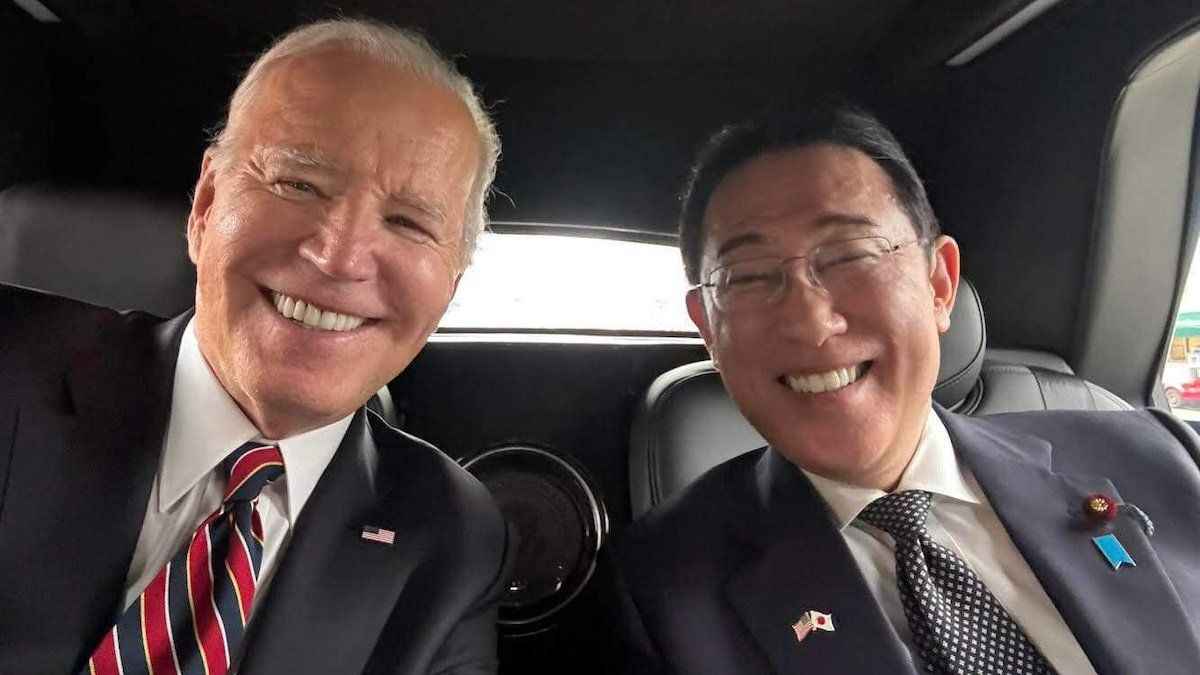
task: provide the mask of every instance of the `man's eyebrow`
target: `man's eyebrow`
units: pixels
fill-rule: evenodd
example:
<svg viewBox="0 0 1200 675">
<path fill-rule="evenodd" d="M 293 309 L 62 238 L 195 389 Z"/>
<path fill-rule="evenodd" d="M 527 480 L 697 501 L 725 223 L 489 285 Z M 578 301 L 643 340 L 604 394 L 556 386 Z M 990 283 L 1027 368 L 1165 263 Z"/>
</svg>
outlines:
<svg viewBox="0 0 1200 675">
<path fill-rule="evenodd" d="M 840 226 L 868 226 L 873 227 L 879 224 L 864 214 L 854 213 L 828 213 L 820 216 L 814 222 L 814 227 L 822 229 Z M 714 257 L 720 258 L 734 249 L 747 245 L 765 243 L 765 238 L 757 232 L 750 232 L 736 236 L 721 244 Z"/>
<path fill-rule="evenodd" d="M 716 252 L 715 257 L 719 259 L 726 254 L 740 246 L 763 243 L 765 240 L 763 236 L 756 232 L 752 232 L 736 236 L 722 243 Z"/>
<path fill-rule="evenodd" d="M 335 170 L 336 166 L 331 160 L 318 153 L 307 151 L 291 146 L 268 146 L 255 149 L 255 158 L 262 164 L 266 165 L 278 163 L 287 163 L 304 167 L 327 170 Z"/>
<path fill-rule="evenodd" d="M 397 204 L 407 206 L 418 210 L 442 222 L 446 220 L 443 207 L 437 203 L 412 194 L 393 194 L 389 196 L 388 202 L 392 204 Z"/>
<path fill-rule="evenodd" d="M 823 215 L 816 219 L 815 225 L 822 228 L 839 225 L 850 226 L 878 226 L 878 223 L 873 219 L 863 214 L 857 213 L 831 213 Z"/>
</svg>

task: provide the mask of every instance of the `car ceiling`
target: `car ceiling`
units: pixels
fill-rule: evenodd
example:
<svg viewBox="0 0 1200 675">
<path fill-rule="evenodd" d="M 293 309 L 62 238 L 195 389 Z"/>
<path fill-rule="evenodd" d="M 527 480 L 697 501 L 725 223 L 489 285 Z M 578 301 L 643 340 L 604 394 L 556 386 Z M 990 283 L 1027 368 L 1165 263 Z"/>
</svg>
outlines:
<svg viewBox="0 0 1200 675">
<path fill-rule="evenodd" d="M 1025 4 L 1028 0 L 747 0 L 675 0 L 651 3 L 589 0 L 504 2 L 386 1 L 229 3 L 212 1 L 46 0 L 46 5 L 63 19 L 62 34 L 86 69 L 80 87 L 91 92 L 78 114 L 101 120 L 108 138 L 77 139 L 100 146 L 101 165 L 53 168 L 54 173 L 98 173 L 106 180 L 135 181 L 146 174 L 183 185 L 192 180 L 206 128 L 218 121 L 237 75 L 269 41 L 300 21 L 339 15 L 372 17 L 419 28 L 446 52 L 459 56 L 460 67 L 476 81 L 497 118 L 506 149 L 497 184 L 504 196 L 494 201 L 493 216 L 498 220 L 601 225 L 660 232 L 673 230 L 677 194 L 695 146 L 716 126 L 794 93 L 819 87 L 852 90 L 904 74 L 918 78 L 929 64 L 939 64 Z M 140 91 L 137 109 L 110 92 Z M 144 138 L 133 153 L 122 148 L 124 138 Z"/>
<path fill-rule="evenodd" d="M 475 58 L 506 58 L 611 62 L 669 62 L 678 63 L 776 61 L 803 62 L 814 58 L 855 60 L 868 55 L 889 37 L 911 40 L 925 27 L 935 29 L 951 42 L 969 37 L 1024 6 L 1030 0 L 977 0 L 966 3 L 950 0 L 662 0 L 651 3 L 626 0 L 527 0 L 516 2 L 476 2 L 352 0 L 338 3 L 303 1 L 249 3 L 173 0 L 142 2 L 126 0 L 47 0 L 51 9 L 93 38 L 128 38 L 129 28 L 137 23 L 158 33 L 182 39 L 206 38 L 213 47 L 256 50 L 266 37 L 279 34 L 302 20 L 338 15 L 367 16 L 422 29 L 448 52 Z"/>
</svg>

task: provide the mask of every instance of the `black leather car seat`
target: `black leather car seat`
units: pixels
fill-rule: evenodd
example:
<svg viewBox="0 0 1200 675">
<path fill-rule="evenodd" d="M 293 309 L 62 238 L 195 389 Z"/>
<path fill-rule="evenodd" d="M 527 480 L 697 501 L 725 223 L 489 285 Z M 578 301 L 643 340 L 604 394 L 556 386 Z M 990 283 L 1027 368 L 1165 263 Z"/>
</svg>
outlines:
<svg viewBox="0 0 1200 675">
<path fill-rule="evenodd" d="M 118 310 L 137 309 L 167 318 L 193 305 L 195 274 L 187 255 L 186 227 L 189 204 L 182 194 L 175 197 L 149 190 L 120 187 L 77 186 L 40 183 L 12 185 L 0 192 L 0 282 L 46 291 Z"/>
<path fill-rule="evenodd" d="M 710 360 L 680 366 L 659 376 L 649 387 L 637 409 L 632 429 L 629 462 L 632 516 L 640 516 L 717 464 L 767 444 L 735 408 Z M 1074 375 L 1066 363 L 1054 355 L 1016 350 L 986 351 L 986 325 L 979 296 L 972 284 L 963 278 L 951 319 L 951 328 L 941 336 L 941 364 L 933 398 L 946 408 L 966 415 L 1044 409 L 1129 409 L 1129 405 L 1117 396 Z"/>
</svg>

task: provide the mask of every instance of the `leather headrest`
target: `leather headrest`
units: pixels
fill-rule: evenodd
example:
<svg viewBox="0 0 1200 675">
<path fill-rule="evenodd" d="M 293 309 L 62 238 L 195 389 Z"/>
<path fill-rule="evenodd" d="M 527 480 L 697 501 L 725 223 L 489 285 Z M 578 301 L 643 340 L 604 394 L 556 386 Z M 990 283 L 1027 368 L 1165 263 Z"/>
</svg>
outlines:
<svg viewBox="0 0 1200 675">
<path fill-rule="evenodd" d="M 114 309 L 138 309 L 162 316 L 174 316 L 194 303 L 195 271 L 188 258 L 185 233 L 188 211 L 187 200 L 142 190 L 43 184 L 12 185 L 0 192 L 0 281 L 63 295 Z"/>
<path fill-rule="evenodd" d="M 975 386 L 983 363 L 986 344 L 986 331 L 981 302 L 975 287 L 965 278 L 961 278 L 956 300 L 950 319 L 950 328 L 940 336 L 941 358 L 937 383 L 933 391 L 934 400 L 946 408 L 953 409 L 967 397 Z"/>
</svg>

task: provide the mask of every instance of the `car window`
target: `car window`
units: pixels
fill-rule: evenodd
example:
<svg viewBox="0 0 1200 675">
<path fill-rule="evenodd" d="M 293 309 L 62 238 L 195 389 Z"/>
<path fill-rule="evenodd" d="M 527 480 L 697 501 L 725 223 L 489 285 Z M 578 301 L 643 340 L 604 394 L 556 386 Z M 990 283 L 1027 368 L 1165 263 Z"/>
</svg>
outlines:
<svg viewBox="0 0 1200 675">
<path fill-rule="evenodd" d="M 1162 372 L 1161 380 L 1167 400 L 1173 411 L 1183 419 L 1200 421 L 1200 265 L 1195 265 L 1195 257 L 1185 287 L 1173 328 L 1172 337 Z"/>
<path fill-rule="evenodd" d="M 538 234 L 503 234 L 484 232 L 473 262 L 463 277 L 455 297 L 439 327 L 439 332 L 569 331 L 675 335 L 697 333 L 686 313 L 684 298 L 687 287 L 677 246 L 591 237 Z"/>
<path fill-rule="evenodd" d="M 1138 137 L 1120 139 L 1127 143 L 1149 148 L 1145 155 L 1154 161 L 1142 161 L 1136 170 L 1153 180 L 1148 185 L 1156 189 L 1149 190 L 1142 203 L 1147 206 L 1159 202 L 1178 207 L 1181 200 L 1195 200 L 1194 143 L 1182 142 L 1194 135 L 1196 114 L 1195 101 L 1197 87 L 1200 82 L 1200 31 L 1193 31 L 1165 47 L 1140 68 L 1131 85 L 1139 88 L 1139 96 L 1133 98 L 1127 90 L 1124 105 L 1129 106 L 1131 100 L 1137 100 L 1143 108 L 1170 111 L 1176 116 L 1172 124 L 1163 123 L 1164 115 L 1146 116 L 1157 121 Z M 1182 209 L 1182 223 L 1178 234 L 1169 231 L 1167 236 L 1193 241 L 1183 260 L 1187 271 L 1160 377 L 1163 392 L 1170 407 L 1180 418 L 1200 422 L 1200 269 L 1196 255 L 1200 248 L 1200 243 L 1187 237 L 1198 227 L 1195 206 Z M 1141 222 L 1163 222 L 1179 218 L 1168 211 L 1166 218 L 1143 208 L 1137 213 Z M 1138 227 L 1136 235 L 1145 240 L 1144 228 Z M 1155 162 L 1161 163 L 1161 171 L 1154 171 Z"/>
</svg>

